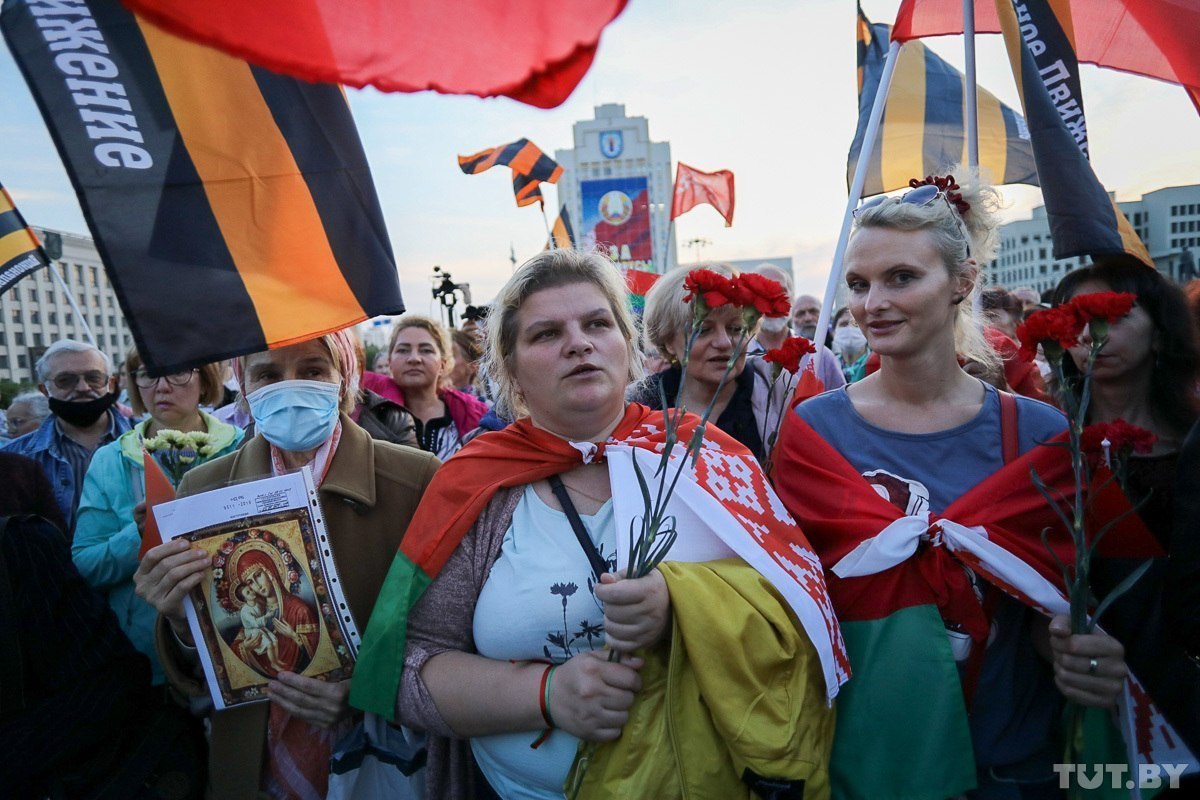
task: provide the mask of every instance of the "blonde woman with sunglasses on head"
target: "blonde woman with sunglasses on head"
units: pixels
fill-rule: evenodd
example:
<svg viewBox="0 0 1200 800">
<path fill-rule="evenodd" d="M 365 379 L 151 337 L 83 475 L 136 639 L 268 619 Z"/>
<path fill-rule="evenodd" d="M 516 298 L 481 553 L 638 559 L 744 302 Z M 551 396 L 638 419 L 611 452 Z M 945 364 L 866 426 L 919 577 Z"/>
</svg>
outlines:
<svg viewBox="0 0 1200 800">
<path fill-rule="evenodd" d="M 850 312 L 882 366 L 860 381 L 805 401 L 785 422 L 776 451 L 775 483 L 781 498 L 811 539 L 830 577 L 830 593 L 846 636 L 854 676 L 840 697 L 831 772 L 834 796 L 939 800 L 960 795 L 987 800 L 1021 800 L 1059 796 L 1054 764 L 1062 755 L 1055 735 L 1063 697 L 1088 705 L 1113 707 L 1126 671 L 1120 644 L 1105 635 L 1068 636 L 1059 617 L 1053 623 L 984 580 L 945 545 L 941 515 L 995 541 L 1040 549 L 1040 530 L 1008 519 L 1011 508 L 1046 509 L 1024 469 L 1003 501 L 975 502 L 975 491 L 1006 465 L 1065 430 L 1061 412 L 1039 401 L 1005 395 L 964 371 L 962 361 L 998 363 L 973 316 L 972 300 L 980 288 L 979 264 L 994 257 L 996 192 L 971 180 L 959 184 L 950 176 L 914 180 L 910 193 L 871 201 L 859 209 L 844 260 Z"/>
</svg>

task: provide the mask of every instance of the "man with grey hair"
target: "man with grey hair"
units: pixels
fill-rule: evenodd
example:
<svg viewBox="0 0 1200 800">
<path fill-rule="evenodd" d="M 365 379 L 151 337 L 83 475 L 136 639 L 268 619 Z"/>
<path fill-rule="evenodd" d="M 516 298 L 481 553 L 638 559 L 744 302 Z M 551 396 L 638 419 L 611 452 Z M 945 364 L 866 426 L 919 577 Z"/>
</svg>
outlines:
<svg viewBox="0 0 1200 800">
<path fill-rule="evenodd" d="M 759 330 L 755 338 L 750 344 L 747 351 L 750 356 L 758 355 L 766 351 L 780 347 L 789 336 L 789 322 L 786 317 L 774 318 L 764 317 L 761 321 Z M 754 267 L 753 271 L 780 284 L 785 290 L 790 299 L 793 289 L 791 275 L 785 270 L 775 264 L 768 262 L 764 262 Z"/>
<path fill-rule="evenodd" d="M 815 335 L 822 304 L 818 298 L 810 295 L 799 295 L 793 302 L 791 313 L 791 322 L 795 335 L 804 337 L 812 341 Z"/>
<path fill-rule="evenodd" d="M 27 391 L 15 396 L 6 411 L 5 422 L 8 436 L 12 439 L 18 438 L 37 429 L 49 414 L 48 397 L 36 391 Z"/>
<path fill-rule="evenodd" d="M 793 317 L 765 318 L 761 321 L 759 332 L 748 348 L 748 354 L 752 357 L 759 357 L 767 351 L 782 346 L 792 333 L 792 324 L 798 304 L 807 308 L 807 300 L 815 306 L 811 330 L 796 333 L 810 339 L 814 334 L 821 303 L 809 295 L 801 295 L 793 304 Z M 837 357 L 825 347 L 824 352 L 815 364 L 814 373 L 823 381 L 826 391 L 846 385 Z M 790 297 L 793 290 L 791 274 L 769 261 L 755 266 L 754 271 L 783 285 Z M 805 354 L 800 363 L 800 371 L 806 369 L 814 356 Z"/>
<path fill-rule="evenodd" d="M 98 447 L 117 438 L 130 428 L 128 421 L 113 409 L 117 397 L 116 384 L 108 357 L 93 345 L 70 340 L 60 340 L 51 345 L 37 363 L 38 391 L 46 397 L 49 414 L 38 428 L 3 446 L 0 450 L 30 457 L 42 467 L 53 488 L 55 497 L 69 530 L 73 530 L 75 514 L 87 468 L 93 454 Z"/>
</svg>

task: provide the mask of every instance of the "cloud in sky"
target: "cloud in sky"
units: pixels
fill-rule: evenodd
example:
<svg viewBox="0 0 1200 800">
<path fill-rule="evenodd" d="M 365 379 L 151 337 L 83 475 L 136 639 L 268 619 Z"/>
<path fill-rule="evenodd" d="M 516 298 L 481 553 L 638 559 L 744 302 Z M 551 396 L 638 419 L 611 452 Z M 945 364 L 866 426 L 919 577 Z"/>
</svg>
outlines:
<svg viewBox="0 0 1200 800">
<path fill-rule="evenodd" d="M 510 272 L 510 246 L 521 260 L 542 249 L 547 228 L 536 206 L 516 209 L 505 169 L 469 176 L 460 173 L 455 157 L 527 136 L 548 153 L 571 145 L 573 122 L 592 118 L 595 104 L 624 103 L 628 114 L 648 117 L 652 139 L 671 142 L 672 157 L 704 170 L 731 169 L 737 177 L 737 214 L 732 229 L 705 206 L 677 220 L 678 245 L 697 237 L 712 241 L 703 256 L 717 259 L 793 255 L 799 292 L 822 292 L 846 201 L 845 158 L 856 125 L 854 4 L 848 0 L 757 0 L 734 5 L 663 0 L 635 0 L 605 32 L 594 67 L 569 100 L 556 110 L 538 110 L 506 99 L 384 94 L 371 90 L 349 92 L 396 253 L 405 297 L 413 311 L 430 311 L 430 273 L 436 263 L 472 285 L 476 302 L 490 299 Z M 1083 80 L 1094 164 L 1100 179 L 1123 199 L 1163 186 L 1200 182 L 1194 142 L 1200 141 L 1200 119 L 1180 88 L 1087 66 Z M 84 224 L 63 169 L 10 56 L 0 52 L 1 180 L 22 200 L 23 212 L 32 223 L 83 232 Z M 978 40 L 979 82 L 1007 103 L 1020 107 L 999 35 Z M 1005 188 L 1009 218 L 1025 217 L 1040 200 L 1036 189 Z M 945 59 L 961 68 L 963 56 L 960 36 L 928 42 Z M 864 10 L 873 21 L 890 22 L 897 0 L 863 0 Z M 543 187 L 551 222 L 557 210 L 554 189 Z"/>
</svg>

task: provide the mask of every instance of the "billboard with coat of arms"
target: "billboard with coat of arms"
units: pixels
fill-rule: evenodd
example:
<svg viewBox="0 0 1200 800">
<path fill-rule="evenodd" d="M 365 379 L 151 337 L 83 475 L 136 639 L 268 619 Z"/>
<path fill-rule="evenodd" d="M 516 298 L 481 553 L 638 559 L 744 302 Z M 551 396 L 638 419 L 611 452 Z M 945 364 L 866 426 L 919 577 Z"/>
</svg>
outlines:
<svg viewBox="0 0 1200 800">
<path fill-rule="evenodd" d="M 600 247 L 624 267 L 653 270 L 653 250 L 649 201 L 648 178 L 636 177 L 581 181 L 580 186 L 582 208 L 581 243 L 584 248 Z"/>
</svg>

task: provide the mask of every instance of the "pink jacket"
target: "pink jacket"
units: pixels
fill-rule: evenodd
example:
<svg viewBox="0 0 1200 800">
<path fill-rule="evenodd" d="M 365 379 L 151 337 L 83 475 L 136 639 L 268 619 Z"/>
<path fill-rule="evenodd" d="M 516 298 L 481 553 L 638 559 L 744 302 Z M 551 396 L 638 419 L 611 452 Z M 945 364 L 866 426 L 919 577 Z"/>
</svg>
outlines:
<svg viewBox="0 0 1200 800">
<path fill-rule="evenodd" d="M 471 395 L 454 389 L 438 389 L 438 396 L 443 401 L 460 437 L 464 436 L 478 426 L 480 420 L 488 409 L 484 403 Z M 404 394 L 398 385 L 388 376 L 371 372 L 367 372 L 362 375 L 360 385 L 367 389 L 404 406 L 405 402 Z"/>
</svg>

